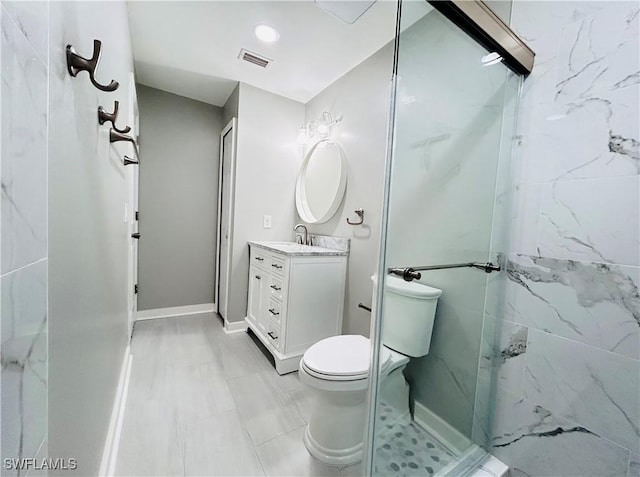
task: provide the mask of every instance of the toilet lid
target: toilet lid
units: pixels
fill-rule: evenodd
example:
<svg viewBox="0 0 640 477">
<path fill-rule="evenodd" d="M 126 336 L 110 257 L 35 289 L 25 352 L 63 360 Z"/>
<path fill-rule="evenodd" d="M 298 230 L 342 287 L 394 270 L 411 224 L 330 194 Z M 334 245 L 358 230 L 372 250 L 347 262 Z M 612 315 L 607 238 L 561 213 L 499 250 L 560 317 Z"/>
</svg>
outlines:
<svg viewBox="0 0 640 477">
<path fill-rule="evenodd" d="M 370 340 L 360 335 L 341 335 L 327 338 L 320 341 L 311 346 L 304 354 L 303 360 L 306 367 L 318 373 L 329 376 L 349 376 L 355 379 L 368 376 L 370 361 Z M 391 355 L 383 346 L 382 362 L 387 362 Z"/>
</svg>

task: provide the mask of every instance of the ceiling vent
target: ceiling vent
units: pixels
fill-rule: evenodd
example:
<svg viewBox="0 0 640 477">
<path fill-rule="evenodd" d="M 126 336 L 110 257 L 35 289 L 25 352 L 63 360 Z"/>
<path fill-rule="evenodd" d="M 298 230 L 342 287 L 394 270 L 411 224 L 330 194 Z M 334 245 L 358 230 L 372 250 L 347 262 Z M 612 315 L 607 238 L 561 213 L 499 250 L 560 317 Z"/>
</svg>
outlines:
<svg viewBox="0 0 640 477">
<path fill-rule="evenodd" d="M 238 58 L 261 67 L 265 68 L 269 66 L 274 61 L 265 57 L 249 51 L 243 48 L 240 51 Z"/>
</svg>

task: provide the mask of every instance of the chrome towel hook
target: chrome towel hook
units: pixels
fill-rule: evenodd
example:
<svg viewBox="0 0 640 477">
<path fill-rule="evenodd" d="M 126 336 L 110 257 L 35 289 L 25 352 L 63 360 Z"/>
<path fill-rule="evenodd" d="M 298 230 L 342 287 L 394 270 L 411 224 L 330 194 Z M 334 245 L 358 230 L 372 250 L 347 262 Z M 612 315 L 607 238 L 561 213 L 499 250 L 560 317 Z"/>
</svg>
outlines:
<svg viewBox="0 0 640 477">
<path fill-rule="evenodd" d="M 98 121 L 101 126 L 106 122 L 110 122 L 114 130 L 120 133 L 126 134 L 131 131 L 131 127 L 127 126 L 123 129 L 119 129 L 115 124 L 118 114 L 119 105 L 119 101 L 114 101 L 114 111 L 111 113 L 106 112 L 102 106 L 98 106 Z"/>
<path fill-rule="evenodd" d="M 354 211 L 356 214 L 360 219 L 358 222 L 351 222 L 348 217 L 346 220 L 349 225 L 359 225 L 363 224 L 364 220 L 364 209 L 361 208 Z"/>
<path fill-rule="evenodd" d="M 93 85 L 100 90 L 109 92 L 114 91 L 119 87 L 119 83 L 117 81 L 111 80 L 110 84 L 105 86 L 98 83 L 95 77 L 95 70 L 99 61 L 101 49 L 101 41 L 94 39 L 94 44 L 92 57 L 88 59 L 78 55 L 72 45 L 67 45 L 66 49 L 67 67 L 69 74 L 75 78 L 80 71 L 87 71 Z"/>
</svg>

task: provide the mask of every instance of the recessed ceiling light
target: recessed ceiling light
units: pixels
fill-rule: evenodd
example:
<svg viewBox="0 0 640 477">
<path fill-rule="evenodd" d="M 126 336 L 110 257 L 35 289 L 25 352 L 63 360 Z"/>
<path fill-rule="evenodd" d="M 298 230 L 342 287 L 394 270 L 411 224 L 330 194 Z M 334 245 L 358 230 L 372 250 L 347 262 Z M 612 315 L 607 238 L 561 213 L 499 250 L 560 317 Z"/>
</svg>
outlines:
<svg viewBox="0 0 640 477">
<path fill-rule="evenodd" d="M 262 41 L 268 43 L 276 42 L 280 36 L 277 30 L 267 25 L 259 25 L 255 27 L 254 32 L 257 38 Z"/>
</svg>

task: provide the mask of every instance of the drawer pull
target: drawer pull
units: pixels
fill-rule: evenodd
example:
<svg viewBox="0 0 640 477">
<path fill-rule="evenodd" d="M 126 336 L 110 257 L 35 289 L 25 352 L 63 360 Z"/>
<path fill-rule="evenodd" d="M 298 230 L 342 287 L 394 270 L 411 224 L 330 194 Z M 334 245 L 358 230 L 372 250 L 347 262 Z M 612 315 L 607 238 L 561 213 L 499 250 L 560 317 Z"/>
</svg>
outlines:
<svg viewBox="0 0 640 477">
<path fill-rule="evenodd" d="M 278 338 L 278 337 L 274 335 L 274 333 L 270 331 L 270 332 L 267 333 L 269 337 L 273 340 L 277 340 Z"/>
<path fill-rule="evenodd" d="M 270 288 L 271 288 L 276 291 L 282 290 L 281 289 L 281 287 L 277 287 L 276 285 L 271 285 Z"/>
<path fill-rule="evenodd" d="M 281 313 L 274 311 L 276 310 L 272 308 L 267 310 L 274 316 L 276 316 L 280 314 Z"/>
<path fill-rule="evenodd" d="M 278 269 L 282 269 L 284 267 L 280 265 L 273 263 L 275 264 L 270 265 L 274 268 Z"/>
<path fill-rule="evenodd" d="M 261 279 L 261 276 L 257 275 L 255 275 L 255 278 L 259 280 Z"/>
<path fill-rule="evenodd" d="M 255 257 L 256 260 L 259 261 L 264 261 L 264 258 L 259 257 Z"/>
</svg>

